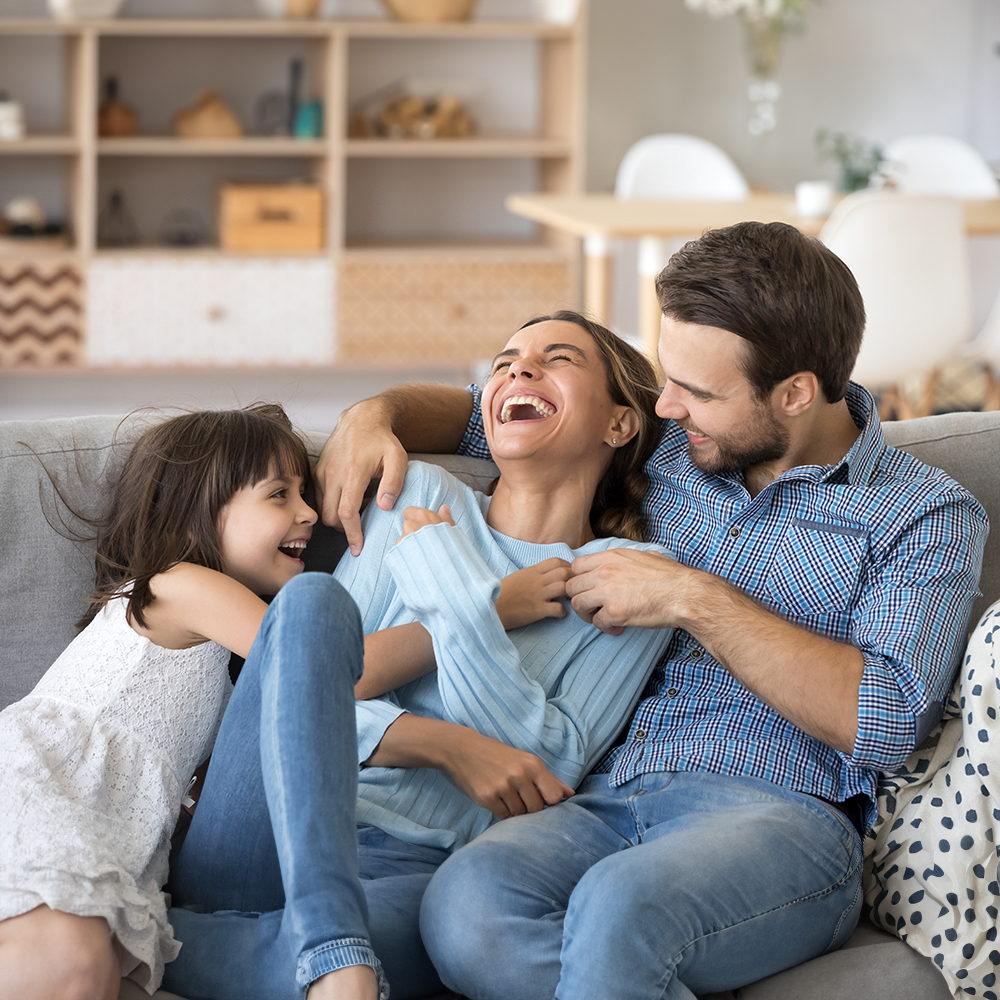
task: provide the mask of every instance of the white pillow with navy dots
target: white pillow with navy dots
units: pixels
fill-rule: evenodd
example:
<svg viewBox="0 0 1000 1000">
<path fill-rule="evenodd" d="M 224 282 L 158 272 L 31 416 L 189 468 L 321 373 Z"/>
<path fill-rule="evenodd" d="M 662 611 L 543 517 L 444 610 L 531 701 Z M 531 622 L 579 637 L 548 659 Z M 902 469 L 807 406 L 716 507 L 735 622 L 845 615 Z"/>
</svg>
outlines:
<svg viewBox="0 0 1000 1000">
<path fill-rule="evenodd" d="M 919 952 L 929 957 L 941 971 L 956 998 L 974 996 L 992 1000 L 1000 999 L 1000 943 L 996 938 L 999 901 L 998 862 L 1000 838 L 1000 730 L 996 725 L 1000 705 L 1000 671 L 997 664 L 1000 642 L 1000 601 L 986 612 L 972 635 L 942 722 L 899 771 L 884 775 L 879 788 L 879 818 L 866 844 L 865 893 L 873 922 L 894 933 Z"/>
</svg>

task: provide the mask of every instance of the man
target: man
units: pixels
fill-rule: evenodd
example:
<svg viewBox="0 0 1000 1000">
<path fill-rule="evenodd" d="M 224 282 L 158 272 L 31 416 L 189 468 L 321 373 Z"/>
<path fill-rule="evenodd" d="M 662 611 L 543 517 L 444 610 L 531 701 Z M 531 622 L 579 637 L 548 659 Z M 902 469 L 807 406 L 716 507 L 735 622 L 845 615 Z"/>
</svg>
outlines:
<svg viewBox="0 0 1000 1000">
<path fill-rule="evenodd" d="M 738 987 L 842 945 L 857 922 L 861 904 L 862 836 L 874 817 L 877 773 L 900 764 L 940 717 L 977 590 L 987 520 L 975 499 L 945 475 L 885 445 L 871 397 L 848 380 L 861 342 L 865 309 L 847 266 L 820 244 L 781 224 L 747 223 L 708 233 L 676 254 L 656 282 L 663 315 L 659 353 L 665 381 L 657 412 L 666 419 L 660 448 L 650 461 L 646 508 L 653 535 L 675 558 L 619 551 L 576 560 L 565 589 L 576 612 L 608 632 L 630 625 L 677 629 L 621 743 L 567 802 L 501 823 L 449 859 L 430 882 L 420 918 L 425 943 L 446 985 L 472 998 L 681 998 Z M 349 413 L 343 435 L 359 441 L 362 426 L 377 428 L 359 463 L 327 475 L 326 517 L 338 510 L 353 546 L 360 544 L 356 516 L 359 482 L 381 461 L 380 504 L 390 503 L 400 481 L 400 447 L 388 430 L 406 428 L 405 444 L 433 450 L 453 446 L 469 404 L 448 391 L 403 390 Z M 413 760 L 420 722 L 411 720 L 384 741 L 386 762 Z M 482 455 L 476 405 L 461 450 Z"/>
</svg>

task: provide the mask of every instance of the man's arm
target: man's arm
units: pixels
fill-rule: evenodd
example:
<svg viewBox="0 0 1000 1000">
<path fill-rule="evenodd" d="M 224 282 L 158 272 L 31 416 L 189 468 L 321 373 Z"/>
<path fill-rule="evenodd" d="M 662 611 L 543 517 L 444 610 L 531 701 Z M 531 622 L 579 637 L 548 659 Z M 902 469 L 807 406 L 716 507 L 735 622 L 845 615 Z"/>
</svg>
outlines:
<svg viewBox="0 0 1000 1000">
<path fill-rule="evenodd" d="M 608 632 L 628 623 L 648 627 L 678 626 L 689 632 L 749 690 L 802 730 L 851 757 L 855 765 L 886 770 L 900 765 L 940 716 L 940 703 L 949 690 L 975 598 L 988 526 L 981 507 L 972 496 L 957 487 L 934 498 L 895 533 L 881 539 L 862 594 L 853 611 L 848 644 L 819 636 L 772 614 L 723 580 L 656 555 L 620 550 L 576 559 L 567 588 L 575 610 Z"/>
<path fill-rule="evenodd" d="M 360 524 L 360 512 L 365 492 L 372 478 L 382 475 L 376 502 L 385 510 L 391 509 L 402 487 L 407 467 L 407 452 L 449 453 L 457 450 L 472 413 L 473 401 L 470 394 L 462 389 L 430 384 L 411 384 L 393 388 L 356 404 L 341 414 L 336 427 L 324 447 L 314 472 L 318 502 L 324 523 L 344 530 L 354 556 L 360 552 L 363 542 Z"/>
<path fill-rule="evenodd" d="M 685 630 L 750 691 L 805 732 L 848 755 L 853 752 L 858 726 L 858 699 L 865 658 L 859 649 L 806 631 L 764 610 L 745 594 L 718 577 L 682 565 L 660 554 L 626 549 L 615 549 L 577 559 L 566 588 L 576 612 L 605 631 L 616 632 L 628 624 L 649 628 L 677 627 Z"/>
<path fill-rule="evenodd" d="M 538 757 L 506 745 L 466 727 L 440 720 L 405 713 L 389 725 L 371 756 L 363 763 L 367 766 L 392 767 L 429 767 L 445 771 L 471 800 L 502 818 L 539 810 L 573 795 L 573 790 L 553 776 Z"/>
</svg>

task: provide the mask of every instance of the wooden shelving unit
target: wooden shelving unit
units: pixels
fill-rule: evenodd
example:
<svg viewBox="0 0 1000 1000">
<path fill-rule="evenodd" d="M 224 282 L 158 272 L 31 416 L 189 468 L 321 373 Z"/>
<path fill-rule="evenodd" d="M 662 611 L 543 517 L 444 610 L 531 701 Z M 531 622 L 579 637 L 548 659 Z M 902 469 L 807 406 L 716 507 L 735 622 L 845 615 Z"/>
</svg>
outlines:
<svg viewBox="0 0 1000 1000">
<path fill-rule="evenodd" d="M 72 364 L 84 370 L 110 366 L 215 365 L 380 365 L 443 360 L 462 364 L 491 354 L 499 341 L 531 314 L 579 302 L 579 252 L 575 241 L 544 233 L 512 239 L 510 231 L 470 232 L 457 223 L 451 235 L 430 218 L 422 236 L 411 221 L 396 234 L 390 222 L 358 223 L 359 204 L 377 203 L 413 183 L 415 207 L 449 195 L 432 189 L 461 175 L 464 189 L 498 182 L 495 171 L 516 169 L 539 191 L 569 194 L 582 190 L 584 173 L 583 96 L 586 2 L 576 24 L 567 26 L 531 21 L 477 21 L 432 25 L 386 21 L 194 20 L 137 19 L 85 22 L 0 17 L 0 45 L 12 35 L 61 38 L 66 85 L 64 134 L 35 134 L 30 119 L 24 140 L 0 142 L 0 164 L 32 157 L 58 165 L 72 242 L 69 251 L 0 249 L 0 297 L 35 301 L 27 321 L 8 305 L 0 317 L 0 368 Z M 306 140 L 249 134 L 239 139 L 191 140 L 170 136 L 168 119 L 147 110 L 123 79 L 124 98 L 140 112 L 140 134 L 127 138 L 98 138 L 95 124 L 102 84 L 131 46 L 151 55 L 149 73 L 136 74 L 135 90 L 151 86 L 166 51 L 181 56 L 208 46 L 244 65 L 270 46 L 283 55 L 298 46 L 306 53 L 308 87 L 324 104 L 325 136 Z M 484 127 L 472 138 L 457 140 L 354 139 L 347 136 L 348 118 L 360 94 L 352 92 L 352 66 L 386 46 L 413 46 L 414 59 L 426 50 L 431 76 L 437 47 L 487 46 L 491 58 L 507 44 L 532 48 L 537 80 L 533 130 Z M 219 182 L 247 174 L 255 178 L 294 176 L 325 188 L 327 249 L 311 254 L 232 254 L 212 245 L 184 248 L 156 245 L 155 223 L 139 220 L 144 239 L 135 247 L 110 249 L 98 246 L 98 221 L 110 187 L 135 185 L 137 205 L 148 214 L 171 206 L 154 204 L 160 190 L 187 184 L 206 203 Z M 294 349 L 241 357 L 239 342 L 263 336 L 239 325 L 247 271 L 256 267 L 253 294 L 263 295 L 259 269 L 265 261 L 286 276 L 287 295 L 317 295 L 314 312 L 329 322 L 327 345 L 316 330 Z M 161 315 L 177 299 L 193 299 L 196 267 L 213 267 L 221 301 L 207 305 L 201 338 L 228 338 L 228 354 L 180 357 Z M 57 333 L 38 316 L 39 290 L 54 285 L 79 289 L 75 335 L 69 307 Z M 130 358 L 126 348 L 99 347 L 104 331 L 124 321 L 112 316 L 117 298 L 141 345 Z M 262 298 L 254 308 L 281 324 L 281 303 Z M 292 328 L 275 330 L 275 340 L 287 346 L 299 334 Z M 503 104 L 504 87 L 493 84 L 493 107 Z M 329 283 L 317 280 L 317 267 L 328 268 Z M 16 93 L 16 81 L 3 78 L 0 83 Z M 162 80 L 179 95 L 178 80 Z"/>
</svg>

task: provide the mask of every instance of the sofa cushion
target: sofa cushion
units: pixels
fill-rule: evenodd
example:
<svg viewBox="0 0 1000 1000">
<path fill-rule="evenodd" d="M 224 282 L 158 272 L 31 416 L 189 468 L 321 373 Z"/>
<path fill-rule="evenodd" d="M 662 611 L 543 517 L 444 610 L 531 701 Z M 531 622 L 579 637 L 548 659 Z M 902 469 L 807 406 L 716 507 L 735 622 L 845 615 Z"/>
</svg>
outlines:
<svg viewBox="0 0 1000 1000">
<path fill-rule="evenodd" d="M 941 469 L 971 492 L 983 504 L 993 528 L 987 541 L 980 587 L 983 595 L 975 604 L 971 623 L 973 627 L 985 610 L 1000 597 L 1000 412 L 944 414 L 885 424 L 884 430 L 887 443 L 910 453 L 927 464 Z"/>
</svg>

